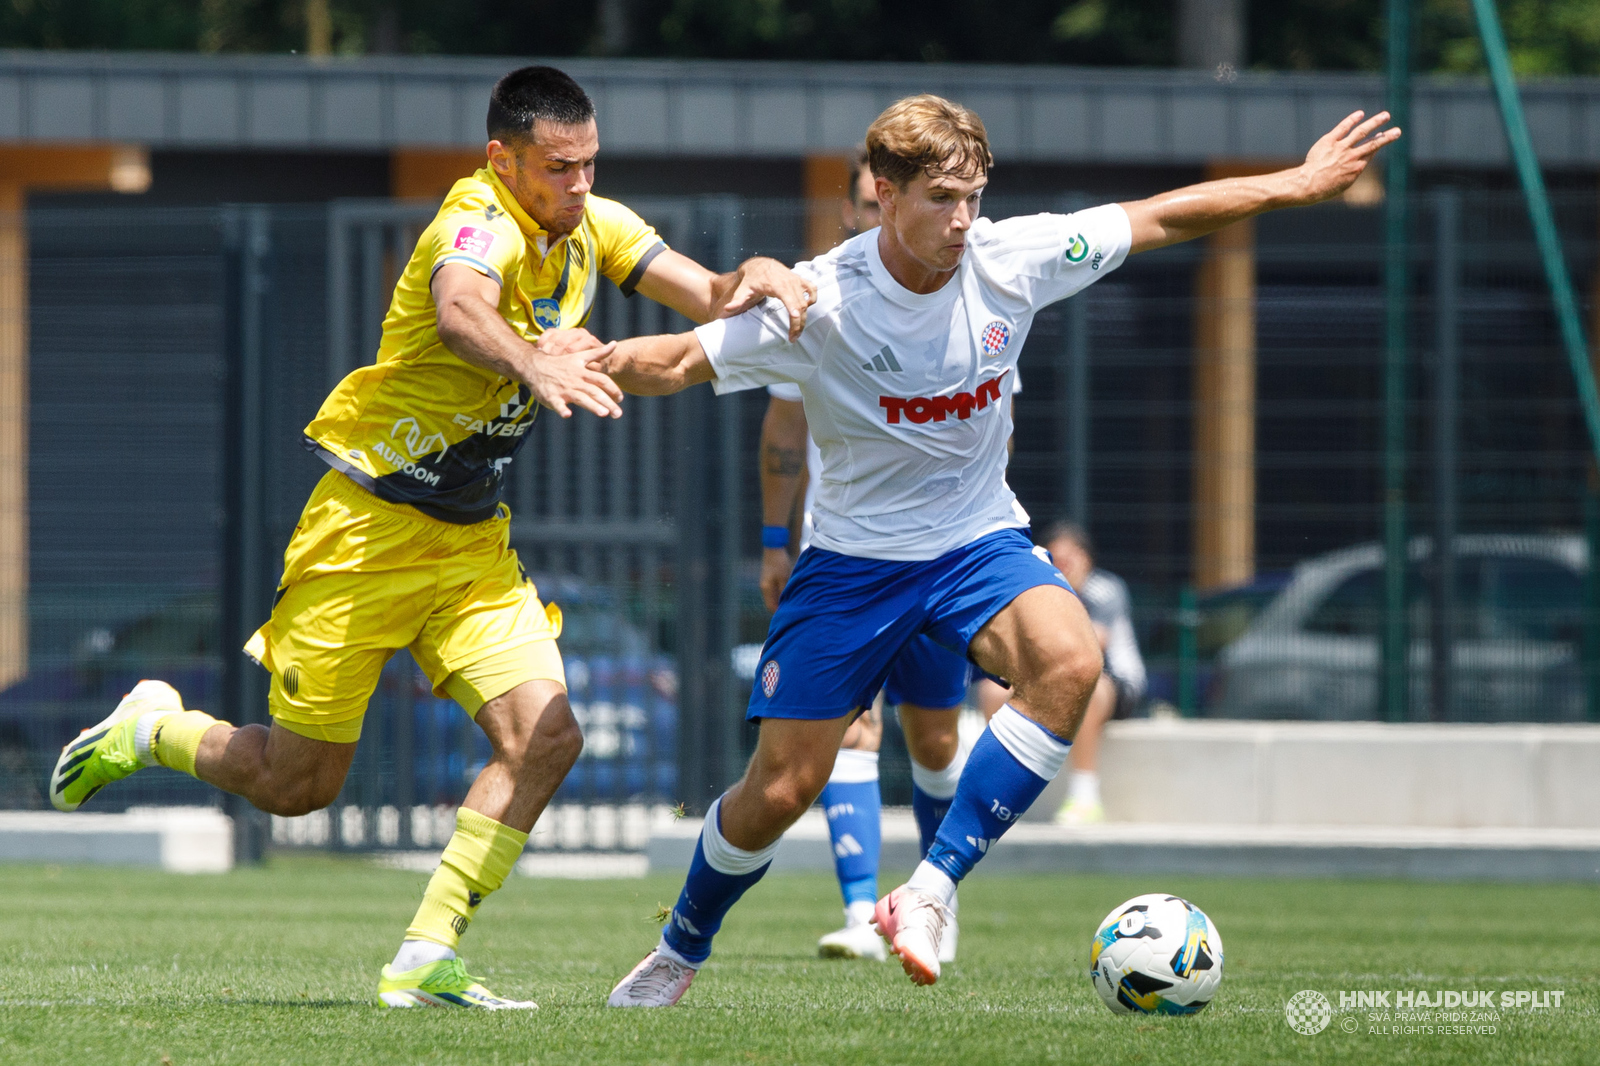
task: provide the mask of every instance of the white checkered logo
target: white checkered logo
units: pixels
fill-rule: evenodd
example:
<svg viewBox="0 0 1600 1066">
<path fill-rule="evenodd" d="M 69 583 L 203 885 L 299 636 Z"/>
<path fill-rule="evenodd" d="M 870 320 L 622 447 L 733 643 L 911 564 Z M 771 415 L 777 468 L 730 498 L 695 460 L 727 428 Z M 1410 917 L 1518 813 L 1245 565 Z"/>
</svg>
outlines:
<svg viewBox="0 0 1600 1066">
<path fill-rule="evenodd" d="M 761 678 L 763 694 L 770 699 L 773 695 L 778 683 L 780 674 L 779 666 L 775 660 L 769 660 L 763 668 Z"/>
<path fill-rule="evenodd" d="M 1285 1007 L 1286 1022 L 1297 1032 L 1309 1036 L 1318 1034 L 1326 1028 L 1331 1020 L 1332 1008 L 1328 999 L 1319 992 L 1312 990 L 1302 990 L 1289 999 Z"/>
</svg>

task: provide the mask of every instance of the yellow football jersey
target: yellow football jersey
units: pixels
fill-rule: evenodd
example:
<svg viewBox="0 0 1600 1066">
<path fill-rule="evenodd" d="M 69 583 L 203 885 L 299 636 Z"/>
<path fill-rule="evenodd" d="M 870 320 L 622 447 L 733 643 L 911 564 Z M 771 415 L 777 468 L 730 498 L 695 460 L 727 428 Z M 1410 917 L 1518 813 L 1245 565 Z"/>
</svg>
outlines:
<svg viewBox="0 0 1600 1066">
<path fill-rule="evenodd" d="M 546 232 L 526 214 L 489 167 L 457 182 L 420 239 L 396 286 L 375 364 L 353 370 L 330 394 L 305 432 L 305 447 L 381 499 L 410 505 L 433 518 L 466 525 L 493 517 L 503 492 L 503 473 L 532 424 L 537 409 L 526 386 L 460 360 L 440 341 L 430 285 L 434 272 L 447 263 L 461 263 L 488 276 L 501 285 L 499 312 L 516 333 L 532 342 L 547 328 L 583 326 L 593 308 L 601 274 L 630 295 L 652 258 L 666 247 L 654 229 L 623 205 L 590 194 L 580 227 L 549 246 Z"/>
</svg>

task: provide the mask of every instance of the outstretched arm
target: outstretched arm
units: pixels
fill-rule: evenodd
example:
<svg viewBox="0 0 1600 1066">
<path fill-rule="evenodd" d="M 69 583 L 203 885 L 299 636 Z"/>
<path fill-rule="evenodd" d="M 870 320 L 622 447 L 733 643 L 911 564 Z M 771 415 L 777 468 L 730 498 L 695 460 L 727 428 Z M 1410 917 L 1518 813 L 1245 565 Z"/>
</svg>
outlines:
<svg viewBox="0 0 1600 1066">
<path fill-rule="evenodd" d="M 590 360 L 611 350 L 583 329 L 546 330 L 531 344 L 515 333 L 499 312 L 500 285 L 462 263 L 447 263 L 436 272 L 430 286 L 437 310 L 437 332 L 444 345 L 462 361 L 527 385 L 538 402 L 563 418 L 571 417 L 571 407 L 581 407 L 601 416 L 621 417 L 621 394 L 613 383 L 584 365 Z"/>
<path fill-rule="evenodd" d="M 696 334 L 692 332 L 642 337 L 619 342 L 614 350 L 589 362 L 586 368 L 608 375 L 624 392 L 637 395 L 668 395 L 714 378 L 713 369 Z"/>
<path fill-rule="evenodd" d="M 1232 223 L 1274 209 L 1317 204 L 1341 194 L 1352 185 L 1378 150 L 1402 136 L 1398 128 L 1379 130 L 1391 117 L 1386 111 L 1363 121 L 1364 111 L 1353 112 L 1314 144 L 1301 166 L 1265 175 L 1224 179 L 1190 186 L 1124 205 L 1132 227 L 1132 252 L 1139 252 L 1201 237 Z"/>
<path fill-rule="evenodd" d="M 727 274 L 714 274 L 687 257 L 668 249 L 651 260 L 637 286 L 638 292 L 677 311 L 693 321 L 700 324 L 741 313 L 769 296 L 780 299 L 788 313 L 790 341 L 797 340 L 805 323 L 807 310 L 816 298 L 816 287 L 777 261 L 766 257 L 752 257 Z"/>
</svg>

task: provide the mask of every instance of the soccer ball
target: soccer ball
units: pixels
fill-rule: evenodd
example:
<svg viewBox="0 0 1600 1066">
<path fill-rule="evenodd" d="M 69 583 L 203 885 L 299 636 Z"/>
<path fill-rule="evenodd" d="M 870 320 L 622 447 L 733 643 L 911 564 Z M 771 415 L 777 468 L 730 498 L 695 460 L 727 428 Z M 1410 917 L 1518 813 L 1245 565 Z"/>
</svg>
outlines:
<svg viewBox="0 0 1600 1066">
<path fill-rule="evenodd" d="M 1223 947 L 1217 928 L 1205 914 L 1183 898 L 1155 893 L 1134 897 L 1111 911 L 1099 926 L 1091 946 L 1089 975 L 1098 994 L 1112 1011 L 1121 1014 L 1193 1014 L 1204 1008 L 1215 995 L 1222 979 Z"/>
</svg>

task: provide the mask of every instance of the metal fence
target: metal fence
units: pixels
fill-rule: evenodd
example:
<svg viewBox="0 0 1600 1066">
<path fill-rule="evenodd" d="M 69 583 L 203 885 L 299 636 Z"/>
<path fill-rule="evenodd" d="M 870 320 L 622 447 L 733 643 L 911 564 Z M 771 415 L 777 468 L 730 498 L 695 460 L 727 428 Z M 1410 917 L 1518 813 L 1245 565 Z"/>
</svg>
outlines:
<svg viewBox="0 0 1600 1066">
<path fill-rule="evenodd" d="M 38 807 L 55 749 L 142 676 L 166 676 L 196 705 L 240 722 L 264 720 L 266 675 L 234 651 L 267 614 L 286 542 L 321 467 L 298 440 L 332 381 L 372 352 L 394 277 L 431 212 L 425 205 L 358 202 L 303 208 L 36 210 L 27 215 L 30 308 L 28 675 L 0 693 L 0 804 Z M 1041 313 L 1023 356 L 1011 482 L 1036 520 L 1071 514 L 1094 531 L 1098 562 L 1130 582 L 1154 701 L 1200 715 L 1365 719 L 1376 715 L 1381 443 L 1382 248 L 1378 210 L 1336 204 L 1258 220 L 1255 247 L 1255 577 L 1238 588 L 1193 589 L 1193 350 L 1201 245 L 1144 254 L 1079 297 Z M 548 847 L 639 848 L 651 804 L 702 806 L 738 774 L 751 743 L 735 649 L 762 640 L 755 444 L 766 398 L 695 390 L 673 398 L 629 398 L 623 420 L 541 418 L 511 471 L 512 540 L 546 597 L 562 605 L 568 623 L 562 644 L 587 749 L 534 840 Z M 1585 529 L 1595 528 L 1585 436 L 1519 199 L 1481 191 L 1419 195 L 1410 434 L 1412 717 L 1454 720 L 1575 720 L 1595 714 L 1586 687 L 1600 648 Z M 385 672 L 347 788 L 329 813 L 272 827 L 234 807 L 253 833 L 284 843 L 372 848 L 432 845 L 488 749 L 466 716 L 430 692 L 404 653 Z M 801 258 L 806 204 L 704 198 L 636 202 L 673 246 L 718 269 L 752 253 Z M 589 327 L 605 338 L 683 327 L 676 315 L 605 286 Z M 102 810 L 156 802 L 219 802 L 211 789 L 167 771 L 147 771 L 94 800 Z M 1596 198 L 1558 198 L 1558 215 L 1579 282 L 1595 278 Z M 989 202 L 993 217 L 1071 204 L 1062 198 Z M 906 791 L 903 755 L 890 747 L 884 761 L 889 801 Z"/>
</svg>

